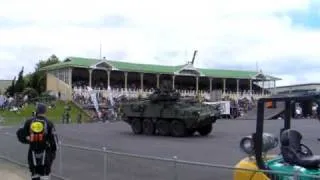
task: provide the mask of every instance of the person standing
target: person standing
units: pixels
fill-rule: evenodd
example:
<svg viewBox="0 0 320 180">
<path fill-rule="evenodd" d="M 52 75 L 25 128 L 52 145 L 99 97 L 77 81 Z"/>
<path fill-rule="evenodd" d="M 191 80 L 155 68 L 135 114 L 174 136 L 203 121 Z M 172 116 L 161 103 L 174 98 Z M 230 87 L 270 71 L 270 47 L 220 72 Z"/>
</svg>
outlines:
<svg viewBox="0 0 320 180">
<path fill-rule="evenodd" d="M 51 169 L 52 164 L 55 159 L 58 146 L 58 140 L 54 124 L 47 119 L 45 115 L 47 111 L 47 108 L 45 104 L 39 103 L 37 106 L 36 111 L 34 116 L 28 119 L 24 122 L 23 126 L 18 129 L 16 133 L 18 140 L 23 144 L 29 144 L 28 157 L 28 162 L 29 168 L 31 175 L 31 180 L 49 180 Z"/>
</svg>

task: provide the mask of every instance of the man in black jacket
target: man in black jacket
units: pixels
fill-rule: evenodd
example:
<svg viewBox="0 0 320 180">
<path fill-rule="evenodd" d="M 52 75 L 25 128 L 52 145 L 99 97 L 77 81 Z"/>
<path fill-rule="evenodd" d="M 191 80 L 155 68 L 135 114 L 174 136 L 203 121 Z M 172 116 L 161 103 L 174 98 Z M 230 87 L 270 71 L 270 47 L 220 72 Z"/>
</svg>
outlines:
<svg viewBox="0 0 320 180">
<path fill-rule="evenodd" d="M 25 121 L 23 126 L 17 130 L 16 134 L 20 142 L 24 144 L 29 144 L 28 158 L 28 162 L 30 173 L 31 171 L 32 180 L 42 180 L 49 179 L 52 164 L 55 159 L 56 155 L 57 146 L 57 137 L 55 129 L 54 124 L 45 117 L 45 112 L 46 114 L 47 109 L 46 105 L 39 103 L 37 107 L 35 114 L 33 117 Z"/>
</svg>

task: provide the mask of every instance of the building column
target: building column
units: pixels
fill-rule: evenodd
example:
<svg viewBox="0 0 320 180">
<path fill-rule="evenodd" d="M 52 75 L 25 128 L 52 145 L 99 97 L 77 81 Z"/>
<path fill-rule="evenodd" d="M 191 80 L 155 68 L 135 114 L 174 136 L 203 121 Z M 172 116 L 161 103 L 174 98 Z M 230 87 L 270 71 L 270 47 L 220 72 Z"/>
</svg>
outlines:
<svg viewBox="0 0 320 180">
<path fill-rule="evenodd" d="M 239 96 L 239 79 L 236 79 L 236 86 L 237 96 Z"/>
<path fill-rule="evenodd" d="M 199 88 L 199 78 L 200 77 L 196 76 L 196 94 L 198 94 Z"/>
<path fill-rule="evenodd" d="M 175 89 L 175 75 L 173 75 L 172 78 L 172 89 Z"/>
<path fill-rule="evenodd" d="M 157 88 L 160 88 L 160 74 L 156 74 L 157 82 Z"/>
<path fill-rule="evenodd" d="M 127 91 L 127 84 L 128 72 L 124 72 L 125 81 L 124 84 L 125 91 Z"/>
<path fill-rule="evenodd" d="M 144 74 L 142 73 L 140 73 L 140 88 L 142 92 L 143 90 L 144 86 L 143 88 L 144 83 L 143 76 L 144 78 Z"/>
<path fill-rule="evenodd" d="M 92 71 L 94 70 L 90 69 L 89 70 L 89 87 L 92 87 Z"/>
<path fill-rule="evenodd" d="M 109 88 L 110 87 L 111 89 L 110 85 L 110 81 L 111 71 L 109 69 L 107 72 L 107 87 Z"/>
<path fill-rule="evenodd" d="M 68 68 L 67 71 L 67 75 L 68 79 L 67 80 L 69 87 L 68 92 L 69 90 L 68 96 L 68 100 L 72 100 L 72 94 L 73 90 L 72 83 L 72 71 L 73 69 L 72 68 Z"/>
<path fill-rule="evenodd" d="M 252 84 L 253 82 L 251 78 L 249 84 L 250 82 L 250 95 L 252 95 L 253 94 L 252 89 Z"/>
<path fill-rule="evenodd" d="M 212 91 L 212 78 L 209 78 L 209 90 L 211 94 Z"/>
<path fill-rule="evenodd" d="M 274 80 L 273 83 L 273 93 L 276 94 L 276 80 Z"/>
<path fill-rule="evenodd" d="M 262 95 L 264 95 L 264 91 L 265 81 L 264 79 L 262 82 Z"/>
<path fill-rule="evenodd" d="M 61 81 L 65 83 L 66 83 L 66 75 L 65 71 L 66 73 L 65 69 L 62 69 L 62 77 Z"/>
<path fill-rule="evenodd" d="M 55 72 L 54 71 L 55 75 L 56 78 L 54 79 L 56 80 L 55 83 L 55 87 L 57 87 L 57 91 L 59 91 L 56 93 L 60 92 L 59 79 L 59 70 L 54 70 Z M 48 79 L 48 76 L 47 77 Z M 48 81 L 47 82 L 48 84 Z"/>
<path fill-rule="evenodd" d="M 223 94 L 227 93 L 226 92 L 226 79 L 223 79 Z"/>
<path fill-rule="evenodd" d="M 64 80 L 63 78 L 64 83 L 68 84 L 68 74 L 69 76 L 68 72 L 68 68 L 67 68 L 63 70 L 64 74 Z"/>
<path fill-rule="evenodd" d="M 68 76 L 67 71 L 69 69 L 65 68 L 61 70 L 62 72 L 62 80 L 61 81 L 66 84 L 67 84 L 67 74 Z M 63 86 L 63 93 L 62 93 L 63 95 L 63 99 L 66 100 L 68 99 L 67 88 L 66 86 Z"/>
<path fill-rule="evenodd" d="M 72 89 L 72 70 L 74 69 L 70 68 L 68 70 L 68 83 Z"/>
</svg>

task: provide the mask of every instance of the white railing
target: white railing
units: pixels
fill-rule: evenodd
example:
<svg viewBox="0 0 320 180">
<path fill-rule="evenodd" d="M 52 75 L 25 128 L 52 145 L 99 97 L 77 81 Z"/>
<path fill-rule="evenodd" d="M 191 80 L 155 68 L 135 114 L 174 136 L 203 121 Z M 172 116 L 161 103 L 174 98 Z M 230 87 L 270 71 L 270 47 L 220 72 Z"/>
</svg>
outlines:
<svg viewBox="0 0 320 180">
<path fill-rule="evenodd" d="M 104 146 L 88 147 L 77 144 L 69 144 L 70 140 L 79 133 L 74 133 L 73 137 L 59 136 L 59 147 L 52 168 L 52 179 L 69 180 L 76 180 L 101 179 L 105 180 L 116 179 L 153 180 L 162 180 L 166 179 L 175 180 L 214 179 L 225 180 L 234 179 L 234 177 L 241 177 L 253 175 L 260 179 L 265 179 L 282 180 L 286 179 L 299 180 L 315 180 L 320 178 L 318 174 L 310 175 L 306 174 L 302 168 L 298 168 L 291 172 L 253 169 L 248 168 L 246 169 L 234 166 L 227 165 L 215 162 L 201 162 L 185 160 L 176 155 L 165 157 L 160 157 L 141 154 L 137 154 L 113 151 L 111 146 L 109 147 Z M 27 149 L 27 147 L 18 142 L 15 134 L 7 132 L 0 132 L 0 143 L 6 143 L 5 148 L 0 148 L 0 159 L 19 165 L 23 167 L 28 167 L 27 160 L 24 155 Z M 74 129 L 72 132 L 76 132 Z"/>
<path fill-rule="evenodd" d="M 258 99 L 260 98 L 269 96 L 271 94 L 255 93 L 257 92 L 250 93 L 250 91 L 243 91 L 238 93 L 234 92 L 227 92 L 222 95 L 222 97 L 228 97 L 232 99 L 250 98 L 253 97 L 254 99 Z"/>
<path fill-rule="evenodd" d="M 103 90 L 95 89 L 93 91 L 104 97 L 110 97 L 108 96 L 118 97 L 122 95 L 126 95 L 129 99 L 131 98 L 146 97 L 151 94 L 154 90 L 152 89 L 145 90 L 141 91 L 140 89 L 130 89 L 126 90 L 123 88 L 113 88 L 109 90 L 101 89 Z M 222 98 L 225 97 L 232 98 L 230 99 L 234 99 L 245 98 L 243 97 L 249 98 L 253 97 L 254 99 L 258 99 L 262 97 L 268 96 L 268 94 L 256 93 L 251 93 L 248 91 L 243 91 L 238 93 L 234 92 L 229 92 L 223 93 L 220 91 L 222 94 Z M 85 89 L 75 88 L 74 87 L 73 92 L 74 96 L 82 96 L 85 98 L 90 98 L 90 94 L 88 90 Z M 194 90 L 176 90 L 182 94 L 180 95 L 184 97 L 188 96 L 192 97 L 196 96 L 196 91 Z M 210 93 L 209 91 L 199 90 L 198 94 L 202 97 L 207 98 L 205 99 L 210 99 Z"/>
</svg>

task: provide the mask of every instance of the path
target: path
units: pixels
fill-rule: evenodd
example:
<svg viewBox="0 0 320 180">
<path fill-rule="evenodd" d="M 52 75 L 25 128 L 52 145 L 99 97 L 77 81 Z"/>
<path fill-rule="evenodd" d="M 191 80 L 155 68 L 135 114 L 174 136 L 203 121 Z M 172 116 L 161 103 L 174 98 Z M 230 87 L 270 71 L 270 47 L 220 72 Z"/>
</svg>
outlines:
<svg viewBox="0 0 320 180">
<path fill-rule="evenodd" d="M 0 160 L 0 175 L 1 179 L 14 180 L 25 180 L 29 178 L 28 175 L 29 175 L 27 169 L 22 168 L 18 166 L 14 165 L 2 160 Z"/>
</svg>

